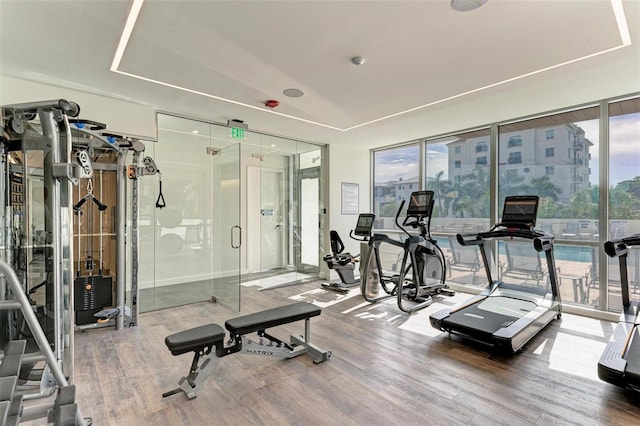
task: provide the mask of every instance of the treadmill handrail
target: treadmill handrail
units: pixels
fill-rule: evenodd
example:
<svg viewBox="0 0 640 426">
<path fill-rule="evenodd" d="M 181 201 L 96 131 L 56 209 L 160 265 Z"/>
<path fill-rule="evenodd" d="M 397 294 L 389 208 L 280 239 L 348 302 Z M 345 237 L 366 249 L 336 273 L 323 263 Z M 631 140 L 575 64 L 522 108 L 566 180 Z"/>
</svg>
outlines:
<svg viewBox="0 0 640 426">
<path fill-rule="evenodd" d="M 620 276 L 621 294 L 622 298 L 623 312 L 631 305 L 631 292 L 629 284 L 628 269 L 628 255 L 629 247 L 636 245 L 640 245 L 640 234 L 634 234 L 634 235 L 611 241 L 605 242 L 604 247 L 605 253 L 612 258 L 618 257 Z"/>
<path fill-rule="evenodd" d="M 551 248 L 548 243 L 554 240 L 554 235 L 544 231 L 531 229 L 509 228 L 498 224 L 488 231 L 470 234 L 457 234 L 456 237 L 459 243 L 464 246 L 478 245 L 482 244 L 483 240 L 490 239 L 519 238 L 538 240 L 540 240 L 540 249 L 536 248 L 537 251 L 549 250 Z"/>
<path fill-rule="evenodd" d="M 489 231 L 471 234 L 457 234 L 456 237 L 459 243 L 464 246 L 471 246 L 475 245 L 479 246 L 485 269 L 489 282 L 494 282 L 491 271 L 489 255 L 486 248 L 486 240 L 493 239 L 521 238 L 526 239 L 532 239 L 534 248 L 539 253 L 544 252 L 547 263 L 547 268 L 553 296 L 560 300 L 559 287 L 557 279 L 555 261 L 553 254 L 553 245 L 554 235 L 550 233 L 532 228 L 526 229 L 507 227 L 499 223 L 492 227 Z"/>
<path fill-rule="evenodd" d="M 604 247 L 605 253 L 612 258 L 621 256 L 627 253 L 627 249 L 630 247 L 640 245 L 640 234 L 635 234 L 630 236 L 605 242 Z"/>
</svg>

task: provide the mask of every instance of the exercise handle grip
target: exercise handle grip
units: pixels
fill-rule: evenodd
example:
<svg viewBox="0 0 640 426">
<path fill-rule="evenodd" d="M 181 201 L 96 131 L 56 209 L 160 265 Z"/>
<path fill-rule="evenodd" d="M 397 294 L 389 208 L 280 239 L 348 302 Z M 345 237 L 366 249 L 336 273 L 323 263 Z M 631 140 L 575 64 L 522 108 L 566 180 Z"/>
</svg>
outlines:
<svg viewBox="0 0 640 426">
<path fill-rule="evenodd" d="M 73 207 L 73 208 L 75 211 L 79 211 L 82 206 L 83 206 L 86 201 L 86 197 L 85 199 L 84 197 L 77 202 Z"/>
<path fill-rule="evenodd" d="M 399 208 L 398 209 L 395 217 L 395 221 L 396 225 L 410 237 L 411 237 L 411 235 L 404 227 L 400 225 L 399 221 L 399 217 L 405 204 L 406 200 L 402 200 L 402 201 Z"/>
<path fill-rule="evenodd" d="M 94 203 L 99 207 L 97 208 L 101 211 L 105 211 L 106 210 L 108 206 L 100 202 L 97 198 L 93 197 L 93 198 Z"/>
</svg>

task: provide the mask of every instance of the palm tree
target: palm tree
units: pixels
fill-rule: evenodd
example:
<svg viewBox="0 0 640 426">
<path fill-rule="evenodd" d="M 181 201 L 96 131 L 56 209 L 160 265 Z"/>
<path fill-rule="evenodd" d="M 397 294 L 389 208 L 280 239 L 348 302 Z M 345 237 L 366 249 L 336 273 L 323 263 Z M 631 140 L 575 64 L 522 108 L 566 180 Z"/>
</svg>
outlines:
<svg viewBox="0 0 640 426">
<path fill-rule="evenodd" d="M 477 201 L 472 197 L 458 193 L 458 198 L 454 199 L 451 205 L 452 211 L 459 214 L 460 219 L 465 217 L 465 211 L 470 212 L 470 217 L 474 217 L 473 212 L 475 203 L 477 205 Z"/>
<path fill-rule="evenodd" d="M 549 177 L 550 176 L 544 176 L 531 179 L 530 183 L 533 193 L 537 194 L 541 198 L 548 198 L 554 201 L 558 201 L 560 190 L 553 182 Z"/>
<path fill-rule="evenodd" d="M 621 219 L 625 220 L 634 218 L 633 210 L 637 211 L 637 207 L 638 203 L 635 197 L 625 189 L 626 184 L 621 186 L 622 182 L 610 190 L 609 195 L 609 203 L 610 219 Z"/>
<path fill-rule="evenodd" d="M 466 175 L 462 176 L 460 185 L 458 187 L 459 198 L 455 201 L 459 212 L 461 208 L 468 212 L 471 217 L 479 218 L 482 217 L 489 217 L 489 201 L 490 177 L 486 167 L 476 166 L 472 172 Z M 465 212 L 461 211 L 462 215 Z"/>
<path fill-rule="evenodd" d="M 447 180 L 443 180 L 444 171 L 441 171 L 436 174 L 434 181 L 431 181 L 426 184 L 427 189 L 433 190 L 437 200 L 438 204 L 438 213 L 439 217 L 446 217 L 449 209 L 450 200 L 448 203 L 447 200 L 447 195 L 450 191 L 451 187 L 451 183 Z"/>
</svg>

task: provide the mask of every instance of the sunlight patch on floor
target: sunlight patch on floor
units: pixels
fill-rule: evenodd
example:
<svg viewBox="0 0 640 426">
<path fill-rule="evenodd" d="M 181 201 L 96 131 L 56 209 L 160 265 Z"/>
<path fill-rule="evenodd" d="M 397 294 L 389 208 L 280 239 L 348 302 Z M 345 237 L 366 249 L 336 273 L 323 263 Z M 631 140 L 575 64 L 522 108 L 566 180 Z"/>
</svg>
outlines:
<svg viewBox="0 0 640 426">
<path fill-rule="evenodd" d="M 242 286 L 248 287 L 251 286 L 255 286 L 259 287 L 263 289 L 269 288 L 296 281 L 310 279 L 314 276 L 299 273 L 297 272 L 291 272 L 287 273 L 258 279 L 250 281 L 242 282 Z"/>
<path fill-rule="evenodd" d="M 595 341 L 586 337 L 577 336 L 560 332 L 558 337 L 554 339 L 553 344 L 547 344 L 545 350 L 541 351 L 547 353 L 548 358 L 549 368 L 567 374 L 571 374 L 596 381 L 600 381 L 597 375 L 597 366 L 600 356 L 605 349 L 606 343 Z"/>
<path fill-rule="evenodd" d="M 352 289 L 346 294 L 320 288 L 300 293 L 289 297 L 289 300 L 309 302 L 321 308 L 326 308 L 352 298 L 360 294 L 358 289 Z"/>
</svg>

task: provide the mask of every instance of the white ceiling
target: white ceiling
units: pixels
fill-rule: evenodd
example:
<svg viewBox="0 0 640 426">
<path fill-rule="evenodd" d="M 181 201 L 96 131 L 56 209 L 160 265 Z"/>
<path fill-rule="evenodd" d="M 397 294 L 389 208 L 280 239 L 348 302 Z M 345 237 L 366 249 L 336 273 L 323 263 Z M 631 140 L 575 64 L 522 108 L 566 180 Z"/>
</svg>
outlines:
<svg viewBox="0 0 640 426">
<path fill-rule="evenodd" d="M 113 96 L 153 106 L 158 109 L 218 122 L 234 118 L 244 120 L 252 129 L 316 142 L 362 144 L 368 147 L 394 143 L 625 94 L 640 91 L 640 0 L 490 0 L 484 7 L 472 12 L 454 12 L 448 0 L 408 1 L 144 1 L 134 22 L 131 1 L 32 1 L 0 0 L 0 70 L 2 74 Z M 288 88 L 300 88 L 306 95 L 290 99 L 281 93 Z M 128 16 L 133 29 L 129 38 L 120 43 Z M 280 106 L 272 111 L 263 105 L 267 99 L 280 100 Z M 363 56 L 367 61 L 359 67 L 351 63 L 352 56 Z M 119 42 L 123 53 L 120 61 L 113 62 Z M 623 6 L 616 19 L 615 4 Z"/>
</svg>

